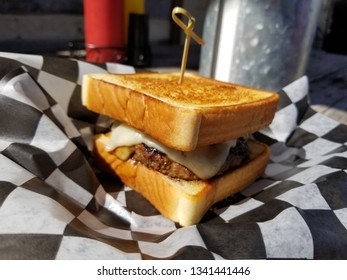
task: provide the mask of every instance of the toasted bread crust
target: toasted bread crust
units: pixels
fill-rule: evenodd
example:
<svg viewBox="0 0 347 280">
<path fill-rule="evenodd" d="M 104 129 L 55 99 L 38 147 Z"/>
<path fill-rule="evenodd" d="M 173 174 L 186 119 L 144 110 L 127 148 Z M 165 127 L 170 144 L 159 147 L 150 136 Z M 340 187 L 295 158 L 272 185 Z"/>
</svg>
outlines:
<svg viewBox="0 0 347 280">
<path fill-rule="evenodd" d="M 208 145 L 222 142 L 254 132 L 270 124 L 274 116 L 277 107 L 278 97 L 276 93 L 268 92 L 237 85 L 222 82 L 196 75 L 188 75 L 182 85 L 177 85 L 177 74 L 146 74 L 142 73 L 126 75 L 102 74 L 86 75 L 83 80 L 82 101 L 87 108 L 98 113 L 103 114 L 141 130 L 169 147 L 184 151 L 190 151 L 199 146 Z"/>
<path fill-rule="evenodd" d="M 105 151 L 105 145 L 108 139 L 108 135 L 100 135 L 95 136 L 95 158 L 97 163 L 104 169 L 117 176 L 127 185 L 145 197 L 160 213 L 183 226 L 188 226 L 198 223 L 209 208 L 215 203 L 223 199 L 240 191 L 263 174 L 265 168 L 268 162 L 270 151 L 266 145 L 249 139 L 250 155 L 250 160 L 238 168 L 222 176 L 206 181 L 192 181 L 176 180 L 152 170 L 137 162 L 130 160 L 124 161 L 120 160 L 111 152 Z"/>
</svg>

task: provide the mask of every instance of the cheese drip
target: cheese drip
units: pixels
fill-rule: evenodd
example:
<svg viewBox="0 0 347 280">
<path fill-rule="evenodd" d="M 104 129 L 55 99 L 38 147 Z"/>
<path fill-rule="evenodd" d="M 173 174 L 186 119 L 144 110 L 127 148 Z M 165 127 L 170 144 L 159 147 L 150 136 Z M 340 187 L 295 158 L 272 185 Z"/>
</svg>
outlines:
<svg viewBox="0 0 347 280">
<path fill-rule="evenodd" d="M 216 175 L 226 160 L 230 149 L 231 148 L 236 146 L 236 139 L 228 141 L 223 143 L 201 147 L 198 148 L 192 151 L 186 152 L 176 150 L 165 146 L 149 136 L 133 128 L 123 124 L 116 123 L 112 126 L 110 138 L 106 146 L 107 151 L 111 151 L 119 147 L 126 146 L 133 146 L 137 144 L 143 143 L 152 148 L 154 148 L 168 156 L 172 160 L 184 166 L 193 172 L 197 176 L 202 179 L 208 179 Z"/>
</svg>

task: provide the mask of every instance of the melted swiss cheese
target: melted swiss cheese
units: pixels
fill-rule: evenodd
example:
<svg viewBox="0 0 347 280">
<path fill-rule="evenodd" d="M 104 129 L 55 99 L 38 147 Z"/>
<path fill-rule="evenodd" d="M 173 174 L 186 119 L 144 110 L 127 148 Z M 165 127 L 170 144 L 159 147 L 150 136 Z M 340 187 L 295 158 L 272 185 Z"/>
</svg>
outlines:
<svg viewBox="0 0 347 280">
<path fill-rule="evenodd" d="M 200 147 L 195 150 L 188 152 L 179 151 L 165 146 L 149 136 L 135 129 L 123 124 L 116 123 L 112 126 L 110 139 L 106 146 L 107 151 L 111 151 L 122 146 L 133 146 L 137 144 L 143 143 L 150 147 L 154 148 L 167 155 L 172 160 L 184 166 L 190 170 L 195 174 L 202 179 L 208 179 L 216 175 L 226 160 L 231 147 L 235 147 L 237 140 L 233 140 L 218 144 L 208 146 Z"/>
</svg>

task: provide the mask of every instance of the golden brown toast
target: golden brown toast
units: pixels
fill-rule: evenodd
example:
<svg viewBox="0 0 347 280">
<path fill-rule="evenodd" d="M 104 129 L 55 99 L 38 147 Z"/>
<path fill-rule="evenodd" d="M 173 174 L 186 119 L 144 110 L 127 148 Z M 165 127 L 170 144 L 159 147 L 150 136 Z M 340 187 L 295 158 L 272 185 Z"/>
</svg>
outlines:
<svg viewBox="0 0 347 280">
<path fill-rule="evenodd" d="M 193 74 L 186 74 L 182 84 L 178 83 L 180 73 L 137 73 L 135 74 L 92 74 L 84 76 L 82 91 L 82 104 L 92 111 L 103 114 L 141 130 L 169 147 L 184 151 L 189 151 L 194 149 L 198 146 L 208 145 L 222 142 L 252 133 L 270 124 L 276 111 L 279 96 L 275 93 L 219 81 Z"/>
</svg>

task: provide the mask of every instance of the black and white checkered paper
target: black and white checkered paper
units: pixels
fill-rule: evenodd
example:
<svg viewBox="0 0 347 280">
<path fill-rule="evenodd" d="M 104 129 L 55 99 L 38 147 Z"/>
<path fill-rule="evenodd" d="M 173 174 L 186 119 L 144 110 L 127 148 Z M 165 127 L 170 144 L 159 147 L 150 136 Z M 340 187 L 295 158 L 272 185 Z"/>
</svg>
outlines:
<svg viewBox="0 0 347 280">
<path fill-rule="evenodd" d="M 116 64 L 97 65 L 75 60 L 0 52 L 0 259 L 347 259 L 347 127 L 314 111 L 308 104 L 308 81 L 305 76 L 279 91 L 280 103 L 273 124 L 253 136 L 267 143 L 272 149 L 271 160 L 263 176 L 242 192 L 213 206 L 198 225 L 183 228 L 161 216 L 148 202 L 117 179 L 99 171 L 93 165 L 93 158 L 90 152 L 92 136 L 109 126 L 111 120 L 86 110 L 81 104 L 80 95 L 82 74 L 100 72 L 130 73 L 135 71 L 132 67 Z"/>
</svg>

